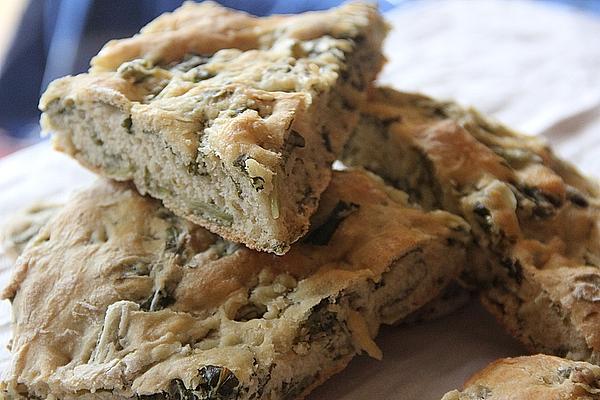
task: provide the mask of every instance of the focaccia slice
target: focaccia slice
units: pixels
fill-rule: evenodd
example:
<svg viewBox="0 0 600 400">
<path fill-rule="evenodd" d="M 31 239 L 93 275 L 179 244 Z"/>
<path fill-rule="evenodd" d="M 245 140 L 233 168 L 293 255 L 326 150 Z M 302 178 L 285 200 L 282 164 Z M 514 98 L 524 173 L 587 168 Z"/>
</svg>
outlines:
<svg viewBox="0 0 600 400">
<path fill-rule="evenodd" d="M 483 304 L 517 337 L 534 352 L 541 352 L 600 363 L 600 198 L 597 184 L 554 155 L 550 148 L 539 139 L 518 134 L 470 109 L 465 109 L 451 102 L 442 102 L 420 95 L 403 93 L 383 88 L 375 91 L 363 111 L 363 117 L 348 144 L 343 159 L 347 164 L 364 166 L 410 194 L 412 199 L 428 209 L 444 209 L 462 216 L 470 223 L 475 240 L 465 280 L 482 290 Z"/>
<path fill-rule="evenodd" d="M 378 359 L 382 355 L 373 340 L 381 323 L 393 324 L 435 297 L 462 271 L 469 226 L 461 219 L 443 211 L 425 212 L 408 204 L 406 195 L 384 184 L 380 179 L 361 171 L 336 172 L 323 198 L 308 235 L 283 257 L 257 252 L 225 240 L 172 214 L 157 201 L 141 196 L 128 185 L 103 181 L 74 198 L 39 232 L 19 258 L 14 276 L 3 297 L 12 300 L 14 322 L 11 349 L 14 357 L 10 377 L 5 384 L 6 393 L 45 398 L 51 395 L 61 399 L 218 399 L 299 398 L 346 365 L 353 356 L 363 351 Z"/>
<path fill-rule="evenodd" d="M 577 362 L 553 356 L 539 354 L 531 356 L 501 359 L 496 361 L 477 373 L 466 382 L 462 391 L 453 390 L 445 395 L 441 400 L 471 400 L 475 399 L 488 400 L 523 400 L 546 399 L 575 400 L 600 400 L 600 367 L 586 362 Z"/>
<path fill-rule="evenodd" d="M 228 9 L 209 1 L 198 4 L 189 2 L 173 12 L 158 17 L 133 37 L 109 42 L 91 62 L 90 72 L 60 79 L 51 84 L 40 100 L 42 130 L 53 133 L 55 148 L 72 156 L 83 165 L 104 176 L 121 181 L 132 181 L 140 192 L 161 200 L 169 210 L 228 239 L 258 250 L 282 254 L 308 230 L 310 217 L 317 208 L 319 197 L 330 181 L 330 167 L 358 118 L 358 108 L 368 87 L 383 64 L 381 44 L 387 29 L 374 4 L 352 3 L 328 11 L 260 18 Z"/>
</svg>

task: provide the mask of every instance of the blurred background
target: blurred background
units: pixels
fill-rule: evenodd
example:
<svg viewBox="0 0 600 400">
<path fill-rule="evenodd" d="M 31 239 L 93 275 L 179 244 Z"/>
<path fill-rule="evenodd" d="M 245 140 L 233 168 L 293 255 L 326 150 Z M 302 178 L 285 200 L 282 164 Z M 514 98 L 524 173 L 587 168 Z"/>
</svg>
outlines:
<svg viewBox="0 0 600 400">
<path fill-rule="evenodd" d="M 57 77 L 87 71 L 89 59 L 96 54 L 103 44 L 110 39 L 129 36 L 137 32 L 139 28 L 163 12 L 172 10 L 181 4 L 182 0 L 0 0 L 0 157 L 40 140 L 39 135 L 37 101 L 49 82 Z M 222 4 L 261 16 L 276 13 L 291 13 L 328 8 L 340 4 L 340 0 L 218 0 Z M 577 9 L 588 14 L 600 16 L 600 0 L 531 0 L 537 2 L 567 9 Z M 416 4 L 423 0 L 379 0 L 381 10 L 387 12 Z M 440 4 L 452 1 L 465 3 L 470 0 L 438 0 Z M 597 42 L 590 45 L 598 46 Z"/>
</svg>

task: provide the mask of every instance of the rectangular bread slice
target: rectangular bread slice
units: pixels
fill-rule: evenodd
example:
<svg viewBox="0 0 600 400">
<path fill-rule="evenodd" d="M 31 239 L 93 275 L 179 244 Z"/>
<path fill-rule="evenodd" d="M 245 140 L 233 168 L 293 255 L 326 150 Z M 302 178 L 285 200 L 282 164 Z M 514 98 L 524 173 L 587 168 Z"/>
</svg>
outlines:
<svg viewBox="0 0 600 400">
<path fill-rule="evenodd" d="M 83 165 L 104 176 L 121 181 L 133 181 L 139 191 L 161 200 L 167 208 L 225 238 L 259 250 L 282 254 L 307 231 L 310 217 L 316 209 L 320 195 L 327 186 L 331 176 L 330 167 L 358 118 L 357 108 L 363 99 L 365 91 L 380 69 L 384 59 L 380 50 L 387 28 L 374 5 L 355 3 L 327 11 L 285 16 L 258 18 L 208 2 L 198 4 L 190 2 L 173 12 L 160 16 L 131 38 L 109 42 L 92 61 L 89 73 L 61 78 L 51 84 L 40 100 L 41 124 L 44 131 L 53 133 L 55 148 L 72 156 Z"/>
<path fill-rule="evenodd" d="M 443 396 L 442 400 L 504 400 L 508 399 L 515 400 L 553 399 L 570 400 L 595 400 L 600 399 L 600 367 L 589 363 L 573 361 L 553 356 L 538 354 L 538 355 L 501 359 L 492 363 L 482 370 L 478 372 L 465 383 L 463 390 L 454 390 Z"/>
<path fill-rule="evenodd" d="M 397 92 L 391 89 L 377 89 L 364 109 L 362 119 L 345 149 L 343 159 L 346 164 L 364 166 L 410 194 L 412 199 L 429 209 L 441 208 L 462 216 L 470 223 L 474 237 L 468 270 L 464 278 L 482 290 L 482 303 L 517 337 L 533 351 L 600 363 L 600 197 L 597 184 L 560 159 L 540 140 L 518 134 L 472 110 L 466 110 L 453 103 L 437 101 L 424 96 Z"/>
<path fill-rule="evenodd" d="M 469 227 L 462 219 L 442 211 L 425 212 L 407 204 L 407 195 L 384 184 L 380 179 L 364 171 L 336 172 L 313 219 L 311 232 L 283 257 L 257 252 L 223 239 L 172 214 L 157 201 L 140 195 L 127 184 L 104 181 L 74 197 L 32 240 L 18 259 L 14 277 L 2 296 L 12 301 L 14 320 L 11 350 L 14 356 L 9 380 L 4 383 L 5 394 L 37 397 L 119 399 L 299 399 L 332 374 L 344 368 L 353 356 L 363 351 L 378 359 L 382 355 L 373 340 L 381 323 L 393 324 L 439 294 L 462 271 Z"/>
</svg>

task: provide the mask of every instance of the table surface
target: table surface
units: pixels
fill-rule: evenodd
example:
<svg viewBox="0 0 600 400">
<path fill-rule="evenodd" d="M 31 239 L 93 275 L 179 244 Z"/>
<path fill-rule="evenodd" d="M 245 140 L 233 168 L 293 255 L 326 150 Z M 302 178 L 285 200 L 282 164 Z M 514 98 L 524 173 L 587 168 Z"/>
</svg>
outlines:
<svg viewBox="0 0 600 400">
<path fill-rule="evenodd" d="M 600 47 L 589 43 L 592 37 L 600 37 L 600 20 L 560 7 L 550 7 L 542 3 L 520 1 L 506 2 L 493 0 L 484 2 L 420 2 L 393 11 L 386 16 L 395 28 L 385 45 L 389 60 L 380 82 L 406 90 L 420 91 L 444 98 L 454 98 L 468 105 L 472 104 L 523 132 L 545 136 L 561 155 L 572 161 L 590 175 L 600 176 L 600 75 L 596 72 L 600 61 Z M 432 322 L 411 326 L 384 327 L 377 340 L 384 353 L 384 361 L 375 361 L 365 356 L 357 357 L 346 370 L 331 379 L 311 395 L 310 399 L 439 399 L 444 392 L 460 386 L 468 376 L 496 358 L 524 353 L 523 349 L 498 326 L 475 301 L 453 315 Z M 51 151 L 49 144 L 45 142 L 16 153 L 0 161 L 0 223 L 19 209 L 36 200 L 67 197 L 72 190 L 90 185 L 94 176 L 63 155 Z M 9 325 L 10 308 L 8 302 L 0 302 L 0 343 L 6 343 L 10 337 Z M 4 285 L 10 274 L 10 265 L 0 261 L 0 285 Z M 2 345 L 0 352 L 0 371 L 7 371 L 9 356 Z"/>
</svg>

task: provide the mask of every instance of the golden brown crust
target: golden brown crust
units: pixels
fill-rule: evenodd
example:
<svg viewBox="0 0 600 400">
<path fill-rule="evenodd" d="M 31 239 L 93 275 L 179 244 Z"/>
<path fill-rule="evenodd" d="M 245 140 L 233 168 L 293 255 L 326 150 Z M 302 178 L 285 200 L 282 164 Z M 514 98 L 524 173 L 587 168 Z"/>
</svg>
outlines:
<svg viewBox="0 0 600 400">
<path fill-rule="evenodd" d="M 492 363 L 482 370 L 478 372 L 466 382 L 462 391 L 454 391 L 444 395 L 443 400 L 468 400 L 472 399 L 493 400 L 535 400 L 539 399 L 586 400 L 600 399 L 600 367 L 584 362 L 576 362 L 556 357 L 541 354 L 532 356 L 500 359 Z"/>
<path fill-rule="evenodd" d="M 144 27 L 139 34 L 131 38 L 110 41 L 91 62 L 92 69 L 97 71 L 116 70 L 123 62 L 139 58 L 149 59 L 156 63 L 168 63 L 182 58 L 186 53 L 205 54 L 212 54 L 221 49 L 230 48 L 245 50 L 268 47 L 276 40 L 287 39 L 306 41 L 329 35 L 335 38 L 356 36 L 359 32 L 358 26 L 368 25 L 378 18 L 376 8 L 371 6 L 365 15 L 365 3 L 350 3 L 340 8 L 336 16 L 321 12 L 310 12 L 299 15 L 279 15 L 262 18 L 224 8 L 211 1 L 206 1 L 199 5 L 193 2 L 187 2 L 174 12 L 164 14 Z"/>
<path fill-rule="evenodd" d="M 203 391 L 214 368 L 240 384 L 225 391 L 247 398 L 254 393 L 300 395 L 341 368 L 359 351 L 381 356 L 372 340 L 381 322 L 394 322 L 433 298 L 444 286 L 460 273 L 467 237 L 463 220 L 443 212 L 426 213 L 406 204 L 406 195 L 388 187 L 372 175 L 359 171 L 337 172 L 322 201 L 309 235 L 282 257 L 256 252 L 226 241 L 171 214 L 156 201 L 139 196 L 130 186 L 103 181 L 74 198 L 33 240 L 19 261 L 10 285 L 5 289 L 2 297 L 12 299 L 15 320 L 12 350 L 14 357 L 12 375 L 7 387 L 14 392 L 23 384 L 29 393 L 44 397 L 51 393 L 67 400 L 94 391 L 99 395 L 127 398 L 173 390 L 173 385 Z"/>
</svg>

